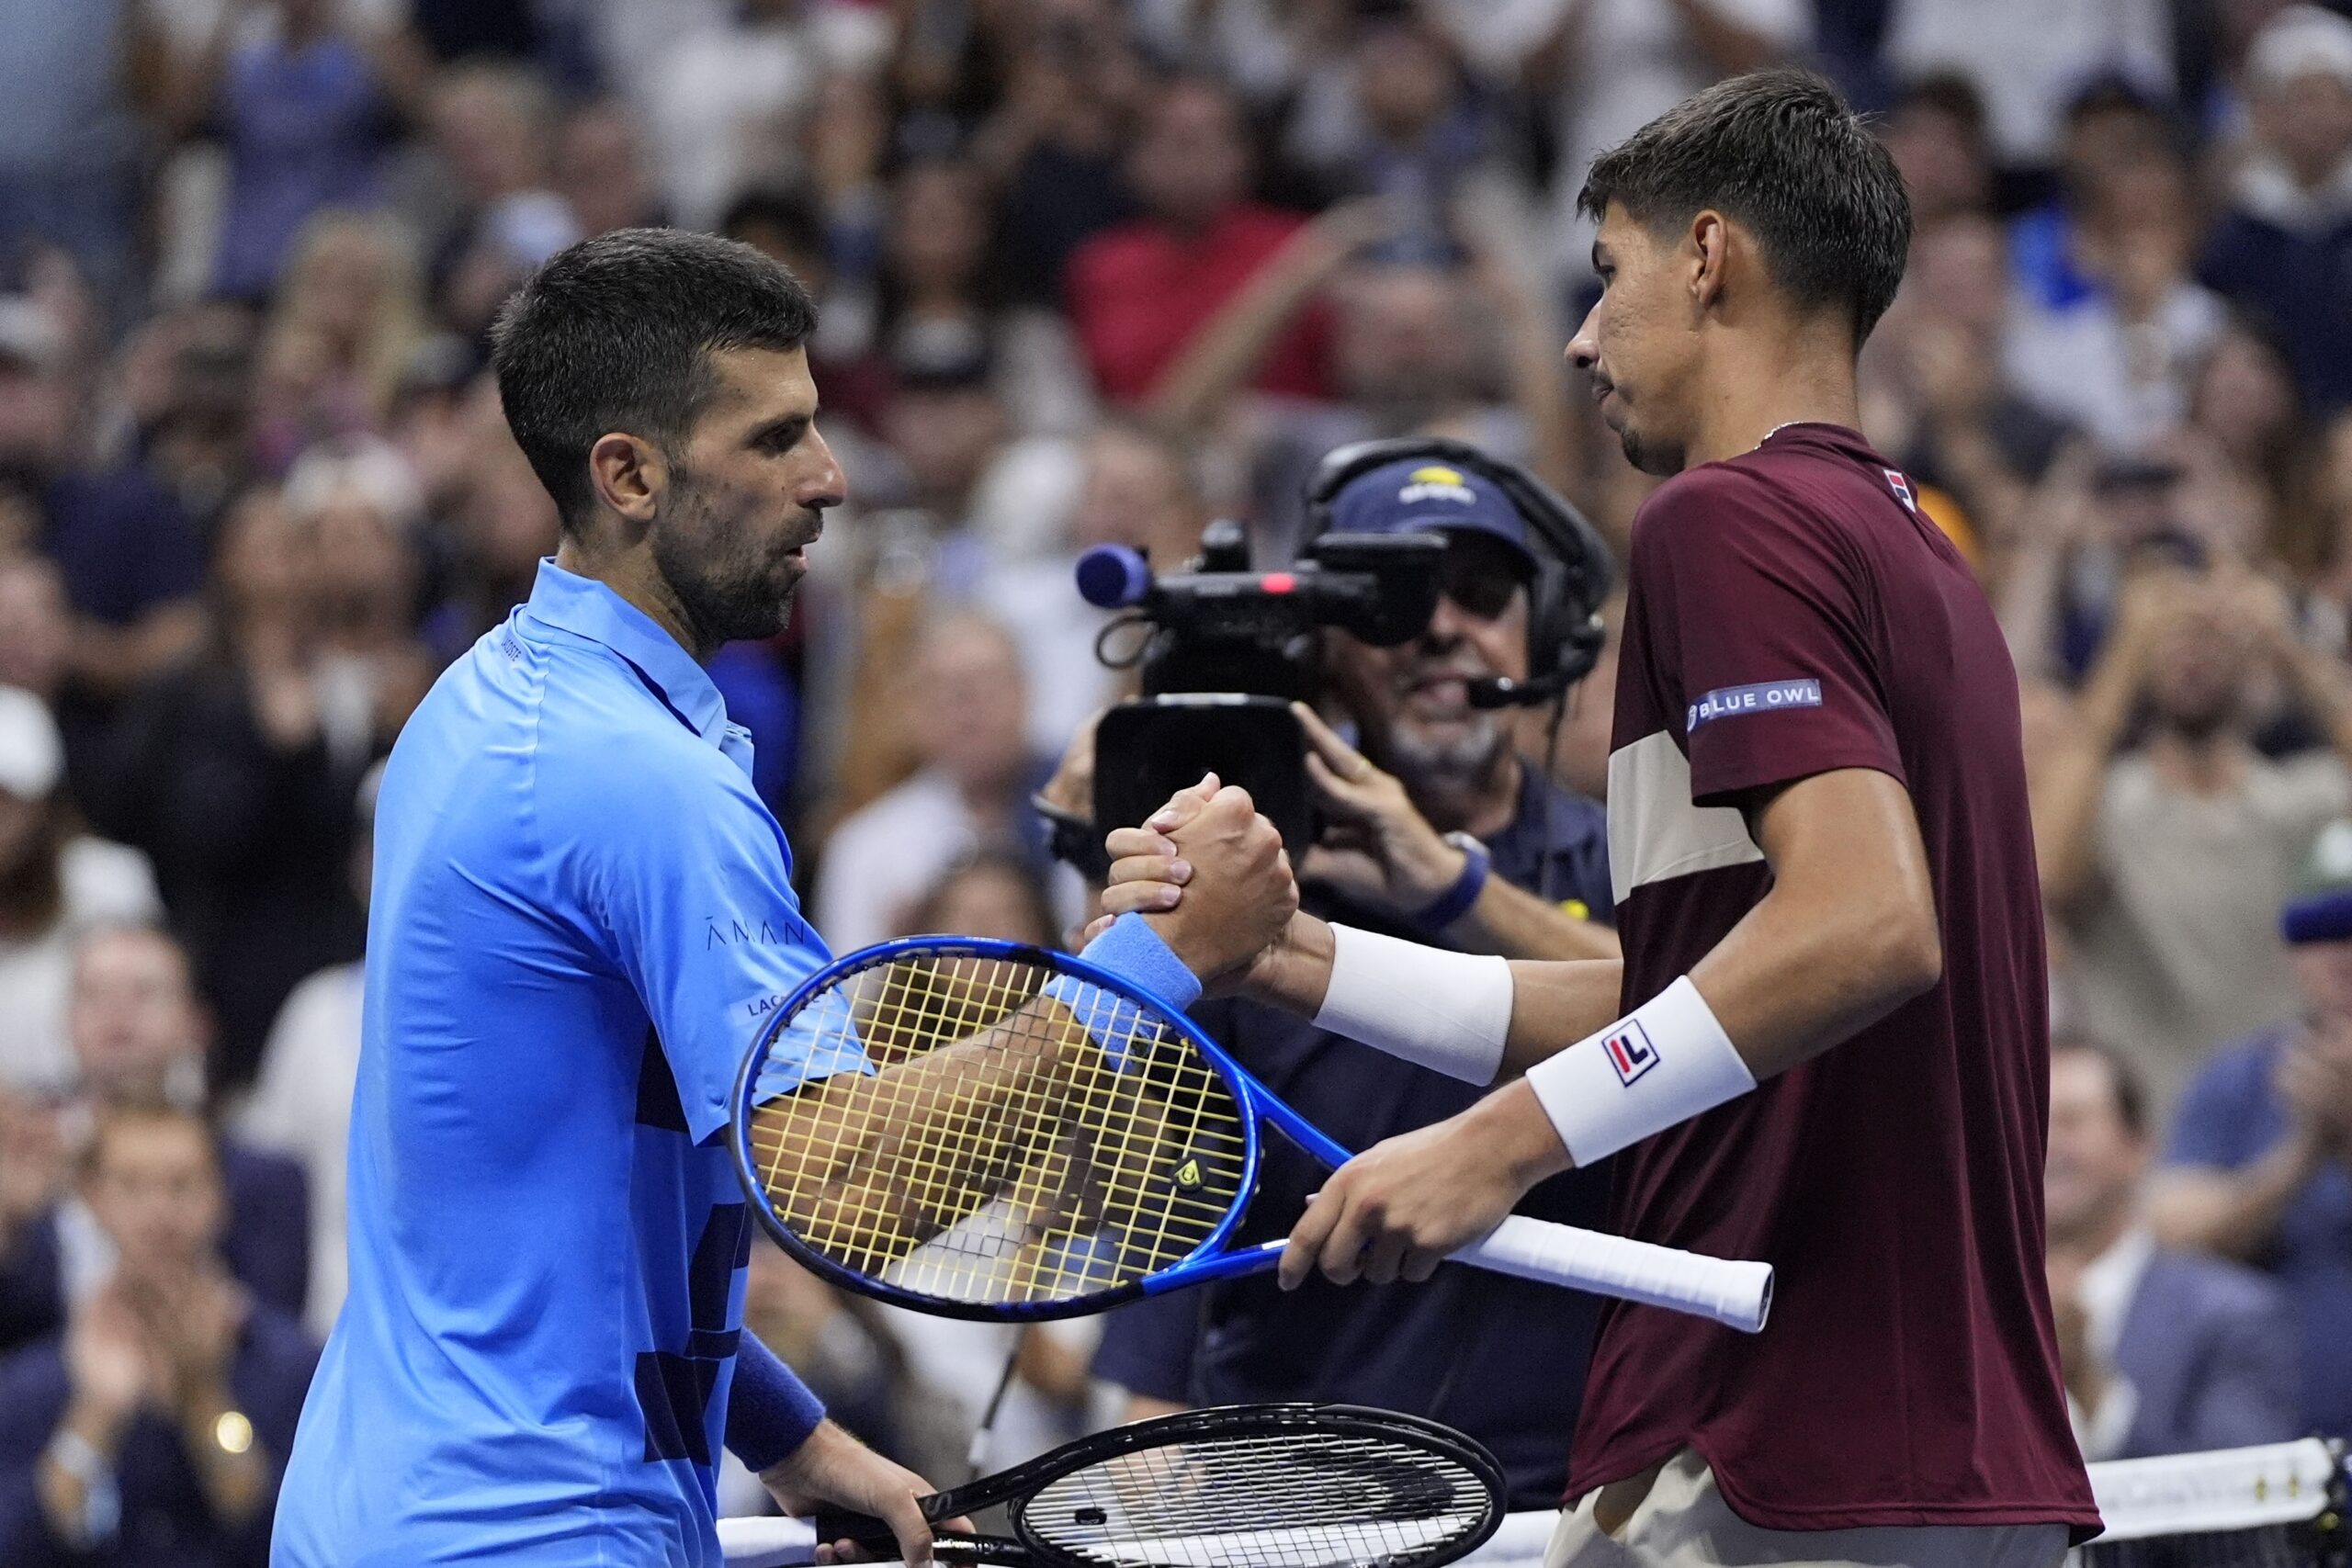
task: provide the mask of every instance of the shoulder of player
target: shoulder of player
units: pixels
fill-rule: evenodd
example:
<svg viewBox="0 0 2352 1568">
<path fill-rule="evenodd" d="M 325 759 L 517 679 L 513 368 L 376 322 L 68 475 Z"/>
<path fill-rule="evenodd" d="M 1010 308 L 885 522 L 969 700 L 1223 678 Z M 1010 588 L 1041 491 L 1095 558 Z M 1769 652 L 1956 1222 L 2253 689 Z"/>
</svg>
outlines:
<svg viewBox="0 0 2352 1568">
<path fill-rule="evenodd" d="M 1633 528 L 1632 551 L 1637 571 L 1646 558 L 1668 563 L 1700 550 L 1734 550 L 1765 541 L 1812 555 L 1838 553 L 1838 540 L 1849 530 L 1845 515 L 1800 496 L 1769 469 L 1738 458 L 1702 465 L 1669 478 L 1639 507 Z"/>
<path fill-rule="evenodd" d="M 616 679 L 551 686 L 544 700 L 531 750 L 533 800 L 545 829 L 570 823 L 594 826 L 600 835 L 620 822 L 634 823 L 640 838 L 684 826 L 731 802 L 755 807 L 758 800 L 747 776 L 711 742 L 621 668 Z"/>
</svg>

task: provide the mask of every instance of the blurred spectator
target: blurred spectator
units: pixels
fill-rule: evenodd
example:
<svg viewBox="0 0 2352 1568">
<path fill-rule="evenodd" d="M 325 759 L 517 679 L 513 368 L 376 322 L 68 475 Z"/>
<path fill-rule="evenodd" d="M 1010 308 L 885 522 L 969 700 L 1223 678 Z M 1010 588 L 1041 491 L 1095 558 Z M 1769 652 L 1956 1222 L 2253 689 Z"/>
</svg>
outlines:
<svg viewBox="0 0 2352 1568">
<path fill-rule="evenodd" d="M 252 403 L 259 321 L 254 312 L 240 304 L 215 302 L 184 308 L 156 319 L 125 347 L 119 403 L 108 412 L 122 424 L 118 438 L 144 449 L 153 469 L 179 502 L 199 537 L 209 539 L 228 502 L 248 482 L 258 453 L 254 450 Z M 384 310 L 389 321 L 401 320 L 394 310 Z"/>
<path fill-rule="evenodd" d="M 2077 214 L 2071 261 L 2093 285 L 2093 291 L 2060 306 L 2029 304 L 2005 346 L 2006 371 L 2022 394 L 2080 426 L 2103 446 L 2120 453 L 2148 449 L 2187 414 L 2191 374 L 2224 330 L 2227 310 L 2220 298 L 2194 281 L 2191 269 L 2199 237 L 2189 172 L 2178 155 L 2168 151 L 2136 159 L 2104 178 L 2089 209 Z"/>
<path fill-rule="evenodd" d="M 162 912 L 151 870 L 143 854 L 82 831 L 63 783 L 63 750 L 56 727 L 40 699 L 14 686 L 0 685 L 0 1086 L 53 1096 L 72 1086 L 75 1065 L 66 1023 L 74 944 L 87 931 L 105 923 L 153 920 Z M 0 585 L 0 617 L 6 614 L 6 589 Z"/>
<path fill-rule="evenodd" d="M 349 439 L 381 427 L 398 388 L 424 338 L 422 293 L 415 257 L 407 235 L 387 219 L 329 212 L 313 220 L 298 237 L 265 331 L 265 372 L 272 378 L 257 415 L 254 437 L 262 463 L 272 475 L 282 475 L 299 455 L 317 441 Z"/>
<path fill-rule="evenodd" d="M 2121 205 L 2112 199 L 2112 185 L 2123 172 L 2175 157 L 2174 128 L 2160 100 L 2128 78 L 2104 73 L 2070 87 L 2064 105 L 2062 139 L 2055 165 L 2057 190 L 2051 198 L 2018 217 L 2012 224 L 2011 265 L 2025 304 L 2035 310 L 2062 311 L 2095 295 L 2098 285 L 2086 270 L 2081 230 L 2101 219 L 2124 216 Z"/>
<path fill-rule="evenodd" d="M 2053 1043 L 2047 1180 L 2048 1269 L 2061 1357 L 2077 1441 L 2086 1461 L 2137 1458 L 2288 1440 L 2301 1434 L 2297 1347 L 2287 1303 L 2276 1285 L 2256 1272 L 2207 1257 L 2159 1247 L 2143 1219 L 2141 1199 L 2152 1151 L 2143 1092 L 2126 1059 L 2111 1048 L 2077 1037 Z"/>
<path fill-rule="evenodd" d="M 1493 151 L 1494 127 L 1448 36 L 1430 20 L 1401 8 L 1390 14 L 1372 13 L 1355 24 L 1354 36 L 1341 55 L 1343 94 L 1332 96 L 1331 111 L 1318 116 L 1311 98 L 1294 118 L 1285 150 L 1330 195 L 1374 195 L 1382 197 L 1392 226 L 1382 254 L 1389 261 L 1442 262 L 1452 259 L 1450 202 L 1464 182 L 1484 169 Z"/>
<path fill-rule="evenodd" d="M 303 547 L 311 570 L 305 591 L 318 637 L 313 659 L 322 728 L 336 773 L 356 775 L 390 747 L 437 671 L 415 636 L 421 582 L 415 535 L 422 514 L 421 499 L 406 464 L 389 446 L 372 443 L 340 451 L 315 449 L 299 461 L 287 479 L 282 500 L 293 526 L 309 534 Z"/>
<path fill-rule="evenodd" d="M 843 424 L 842 415 L 868 435 L 877 429 L 889 389 L 888 367 L 870 355 L 875 319 L 872 278 L 857 277 L 838 288 L 830 250 L 831 236 L 814 194 L 797 187 L 748 192 L 730 206 L 720 226 L 724 236 L 746 243 L 786 265 L 820 302 L 819 322 L 807 348 L 812 378 L 820 389 L 829 425 L 829 441 L 839 449 L 847 436 L 852 449 L 839 452 L 846 471 L 860 471 L 855 447 L 860 432 Z"/>
<path fill-rule="evenodd" d="M 251 1295 L 225 1272 L 219 1247 L 228 1207 L 221 1164 L 207 1124 L 189 1111 L 152 1108 L 109 1111 L 99 1119 L 84 1161 L 83 1198 L 118 1262 L 96 1288 L 74 1303 L 62 1329 L 0 1361 L 0 1556 L 17 1568 L 91 1564 L 220 1568 L 264 1565 L 278 1478 L 318 1352 L 291 1317 Z"/>
<path fill-rule="evenodd" d="M 555 553 L 560 527 L 554 503 L 513 438 L 500 410 L 495 386 L 485 378 L 463 397 L 452 437 L 458 455 L 450 468 L 450 512 L 442 518 L 447 551 L 444 598 L 426 616 L 420 633 L 436 664 L 447 666 L 528 597 L 541 559 Z"/>
<path fill-rule="evenodd" d="M 1010 296 L 1024 303 L 1057 307 L 1063 298 L 1069 259 L 1088 239 L 1132 216 L 1134 203 L 1119 173 L 1120 155 L 1130 123 L 1148 85 L 1126 29 L 1135 8 L 1111 0 L 1064 0 L 1035 8 L 1031 43 L 1014 64 L 1002 105 L 972 141 L 973 156 L 1001 191 L 1001 253 Z M 1239 0 L 1216 7 L 1218 20 L 1232 17 L 1248 7 Z"/>
<path fill-rule="evenodd" d="M 216 550 L 213 623 L 204 656 L 150 685 L 125 716 L 114 802 L 96 817 L 151 856 L 176 927 L 186 937 L 219 1019 L 215 1077 L 225 1090 L 249 1081 L 268 1028 L 286 995 L 305 975 L 359 955 L 363 931 L 345 878 L 356 781 L 416 691 L 394 668 L 373 694 L 348 677 L 354 667 L 328 661 L 315 550 L 320 532 L 274 492 L 255 491 L 231 511 Z M 336 566 L 326 576 L 349 582 L 349 567 Z M 372 523 L 347 536 L 368 545 Z M 362 581 L 357 597 L 363 605 L 376 588 Z"/>
<path fill-rule="evenodd" d="M 2338 670 L 2295 641 L 2283 592 L 2242 570 L 2198 575 L 2148 567 L 2126 583 L 2113 627 L 2064 734 L 2036 761 L 2036 836 L 2045 898 L 2071 949 L 2061 980 L 2077 1028 L 2129 1051 L 2160 1110 L 2168 1109 L 2212 1046 L 2292 1012 L 2290 977 L 2271 920 L 2314 829 L 2351 803 L 2352 717 Z M 2311 712 L 2335 749 L 2271 761 L 2248 744 L 2259 694 L 2267 681 L 2282 682 Z"/>
<path fill-rule="evenodd" d="M 426 110 L 445 182 L 439 189 L 418 196 L 408 217 L 428 239 L 436 300 L 447 325 L 469 340 L 481 340 L 500 303 L 540 262 L 582 236 L 577 217 L 551 186 L 556 109 L 550 91 L 538 77 L 515 66 L 473 62 L 448 68 L 435 76 Z"/>
<path fill-rule="evenodd" d="M 79 1073 L 65 1127 L 70 1136 L 108 1112 L 167 1107 L 198 1113 L 208 1100 L 202 1056 L 209 1026 L 194 990 L 185 953 L 167 934 L 150 927 L 117 926 L 99 928 L 82 938 L 74 956 L 69 1024 Z M 228 1266 L 257 1295 L 289 1314 L 300 1312 L 309 1278 L 309 1195 L 300 1168 L 277 1156 L 222 1140 L 217 1151 L 229 1209 L 220 1245 Z M 99 1287 L 116 1261 L 115 1245 L 78 1197 L 67 1197 L 42 1218 L 20 1229 L 14 1250 L 0 1261 L 0 1339 L 11 1344 L 54 1327 L 62 1314 Z"/>
<path fill-rule="evenodd" d="M 381 55 L 382 36 L 359 26 L 335 0 L 277 0 L 265 6 L 221 5 L 211 39 L 173 88 L 182 124 L 217 127 L 228 154 L 229 185 L 213 281 L 215 292 L 257 301 L 271 290 L 296 234 L 315 213 L 329 208 L 369 208 L 382 198 L 378 169 L 388 144 L 397 85 L 409 84 Z"/>
<path fill-rule="evenodd" d="M 1476 68 L 1494 81 L 1518 81 L 1548 99 L 1554 158 L 1545 251 L 1554 266 L 1579 282 L 1591 278 L 1589 250 L 1594 226 L 1577 212 L 1575 203 L 1591 159 L 1686 96 L 1722 77 L 1778 63 L 1805 41 L 1811 18 L 1804 0 L 1436 0 L 1431 10 Z"/>
<path fill-rule="evenodd" d="M 133 0 L 87 0 L 63 6 L 51 0 L 0 0 L 0 248 L 39 240 L 64 246 L 110 301 L 126 293 L 138 212 L 133 178 L 140 153 L 133 88 L 153 76 L 151 66 L 160 49 L 149 8 Z"/>
<path fill-rule="evenodd" d="M 1058 943 L 1057 924 L 1050 897 L 1033 860 L 1002 850 L 983 847 L 952 863 L 911 907 L 900 934 L 950 933 L 1018 942 L 1051 949 Z"/>
<path fill-rule="evenodd" d="M 47 558 L 31 553 L 13 553 L 0 543 L 0 685 L 26 691 L 47 705 L 57 700 L 67 672 L 72 632 L 71 615 L 61 574 Z"/>
<path fill-rule="evenodd" d="M 1883 126 L 1882 136 L 1897 164 L 1912 203 L 1915 231 L 1921 233 L 1950 219 L 1990 213 L 1995 176 L 1984 101 L 1966 76 L 1951 72 L 1934 72 L 1916 79 L 1902 91 Z"/>
<path fill-rule="evenodd" d="M 347 1290 L 348 1268 L 345 1221 L 348 1136 L 360 1049 L 364 964 L 354 962 L 331 966 L 307 977 L 291 992 L 271 1029 L 253 1093 L 234 1120 L 236 1134 L 254 1146 L 300 1161 L 311 1190 L 310 1276 L 303 1320 L 313 1336 L 322 1339 L 331 1329 Z M 371 884 L 375 795 L 383 773 L 379 763 L 362 782 L 358 801 L 358 829 L 349 859 L 349 874 L 358 903 L 365 909 Z"/>
<path fill-rule="evenodd" d="M 1251 158 L 1239 110 L 1227 90 L 1211 79 L 1180 75 L 1162 84 L 1148 96 L 1127 166 L 1128 179 L 1144 216 L 1094 236 L 1071 257 L 1066 276 L 1068 307 L 1100 390 L 1112 401 L 1132 404 L 1150 396 L 1159 378 L 1211 316 L 1285 250 L 1306 220 L 1250 202 Z M 1255 380 L 1266 389 L 1317 397 L 1326 390 L 1328 322 L 1311 310 L 1268 347 Z"/>
<path fill-rule="evenodd" d="M 837 0 L 746 0 L 677 35 L 642 71 L 630 73 L 666 191 L 682 223 L 695 228 L 714 227 L 729 202 L 753 186 L 786 184 L 803 175 L 801 127 L 816 105 L 821 81 L 831 73 L 869 74 L 889 48 L 882 9 Z"/>
<path fill-rule="evenodd" d="M 2337 820 L 2320 832 L 2281 920 L 2291 952 L 2301 1017 L 2234 1043 L 2213 1056 L 2192 1083 L 2180 1107 L 2150 1210 L 2157 1234 L 2171 1244 L 2199 1247 L 2266 1269 L 2285 1287 L 2298 1316 L 2303 1365 L 2301 1427 L 2338 1435 L 2352 1427 L 2352 821 Z"/>
<path fill-rule="evenodd" d="M 892 188 L 877 304 L 879 348 L 888 363 L 925 367 L 979 360 L 989 363 L 998 401 L 1020 434 L 1067 434 L 1083 427 L 1091 414 L 1090 388 L 1068 325 L 1050 310 L 1004 307 L 994 268 L 987 193 L 976 170 L 967 164 L 929 160 L 901 170 Z"/>
<path fill-rule="evenodd" d="M 628 107 L 617 99 L 600 99 L 578 106 L 566 114 L 555 146 L 553 184 L 571 211 L 583 237 L 624 228 L 664 226 L 668 207 L 646 164 L 637 122 Z"/>
<path fill-rule="evenodd" d="M 2229 207 L 2207 241 L 2200 272 L 2210 285 L 2256 310 L 2277 327 L 2307 399 L 2326 409 L 2352 402 L 2352 20 L 2310 4 L 2285 8 L 2255 38 L 2246 64 L 2256 143 L 2233 179 Z"/>
<path fill-rule="evenodd" d="M 1020 644 L 1027 683 L 1030 744 L 1042 755 L 1056 752 L 1102 707 L 1132 684 L 1128 674 L 1105 668 L 1095 650 L 1109 616 L 1080 601 L 1073 588 L 1076 558 L 1094 547 L 1113 543 L 1143 551 L 1158 572 L 1175 572 L 1196 555 L 1208 511 L 1180 446 L 1145 426 L 1111 421 L 1101 425 L 1083 442 L 1080 487 L 1061 548 L 992 567 L 973 597 L 1000 615 Z"/>
<path fill-rule="evenodd" d="M 1943 69 L 1965 76 L 1986 104 L 1992 142 L 2002 164 L 2043 166 L 2055 160 L 2063 133 L 2058 110 L 2088 82 L 2102 75 L 2121 79 L 2149 92 L 2170 93 L 2175 83 L 2172 21 L 2165 0 L 1983 0 L 1959 6 L 1938 0 L 1891 0 L 1883 48 L 1889 62 L 1908 76 Z"/>
<path fill-rule="evenodd" d="M 186 654 L 202 623 L 194 597 L 201 577 L 200 550 L 193 528 L 172 493 L 143 463 L 100 468 L 90 466 L 66 330 L 48 303 L 32 295 L 0 297 L 0 470 L 37 497 L 42 521 L 37 547 L 59 565 L 76 617 L 70 660 L 74 690 L 101 703 L 116 700 L 139 681 Z"/>
<path fill-rule="evenodd" d="M 1024 680 L 1017 644 L 1002 625 L 978 612 L 956 612 L 930 625 L 911 668 L 901 676 L 900 698 L 917 716 L 913 732 L 924 761 L 916 775 L 842 821 L 826 842 L 814 909 L 816 925 L 834 951 L 845 951 L 886 939 L 899 930 L 912 906 L 944 868 L 979 846 L 1010 844 L 1034 863 L 1044 863 L 1027 797 L 1044 772 L 1026 741 Z"/>
</svg>

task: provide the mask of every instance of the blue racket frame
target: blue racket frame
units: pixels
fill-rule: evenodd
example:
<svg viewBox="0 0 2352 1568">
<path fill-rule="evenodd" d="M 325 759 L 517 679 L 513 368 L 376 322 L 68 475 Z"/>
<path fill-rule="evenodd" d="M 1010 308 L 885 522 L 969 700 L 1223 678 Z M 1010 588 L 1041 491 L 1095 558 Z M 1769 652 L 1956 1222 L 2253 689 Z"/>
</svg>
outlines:
<svg viewBox="0 0 2352 1568">
<path fill-rule="evenodd" d="M 729 1146 L 739 1179 L 763 1228 L 797 1261 L 825 1280 L 862 1294 L 936 1315 L 980 1321 L 1045 1321 L 1095 1314 L 1125 1302 L 1272 1268 L 1284 1247 L 1281 1239 L 1227 1252 L 1225 1247 L 1257 1190 L 1261 1123 L 1272 1124 L 1308 1155 L 1334 1170 L 1353 1156 L 1265 1089 L 1182 1011 L 1144 987 L 1076 956 L 1031 945 L 992 939 L 936 935 L 902 938 L 841 955 L 800 984 L 763 1028 L 740 1068 L 730 1107 Z M 969 959 L 1018 962 L 1041 966 L 1112 992 L 1150 1014 L 1198 1049 L 1231 1093 L 1243 1126 L 1243 1153 L 1236 1201 L 1216 1226 L 1185 1258 L 1143 1279 L 1102 1292 L 1060 1301 L 999 1304 L 963 1302 L 906 1290 L 845 1268 L 807 1246 L 775 1212 L 753 1165 L 750 1144 L 753 1087 L 769 1046 L 815 997 L 843 976 L 906 958 Z"/>
</svg>

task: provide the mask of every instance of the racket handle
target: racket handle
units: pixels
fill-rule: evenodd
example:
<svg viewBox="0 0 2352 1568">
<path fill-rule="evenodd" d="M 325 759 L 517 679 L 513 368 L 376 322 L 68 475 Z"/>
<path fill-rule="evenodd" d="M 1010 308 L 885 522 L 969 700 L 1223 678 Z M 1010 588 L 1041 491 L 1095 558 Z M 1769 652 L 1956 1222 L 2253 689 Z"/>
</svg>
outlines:
<svg viewBox="0 0 2352 1568">
<path fill-rule="evenodd" d="M 1745 1333 L 1759 1332 L 1769 1315 L 1773 1286 L 1773 1268 L 1764 1262 L 1722 1259 L 1519 1215 L 1510 1215 L 1487 1238 L 1453 1253 L 1452 1258 L 1488 1270 L 1700 1315 Z"/>
<path fill-rule="evenodd" d="M 817 1534 L 807 1518 L 763 1517 L 719 1519 L 717 1528 L 726 1568 L 797 1568 L 813 1562 Z"/>
</svg>

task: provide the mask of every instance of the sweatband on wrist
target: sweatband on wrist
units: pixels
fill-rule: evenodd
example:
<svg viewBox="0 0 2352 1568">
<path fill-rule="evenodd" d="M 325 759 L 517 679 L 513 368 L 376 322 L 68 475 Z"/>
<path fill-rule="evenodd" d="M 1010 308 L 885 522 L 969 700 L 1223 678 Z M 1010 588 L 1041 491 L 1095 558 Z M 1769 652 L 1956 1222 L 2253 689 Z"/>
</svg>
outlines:
<svg viewBox="0 0 2352 1568">
<path fill-rule="evenodd" d="M 1435 936 L 1442 933 L 1476 906 L 1489 877 L 1492 863 L 1489 852 L 1474 839 L 1459 844 L 1465 855 L 1464 867 L 1452 887 L 1413 916 L 1414 924 Z"/>
<path fill-rule="evenodd" d="M 775 1354 L 747 1329 L 740 1335 L 725 1430 L 725 1446 L 755 1473 L 770 1468 L 797 1450 L 826 1417 L 822 1403 Z"/>
<path fill-rule="evenodd" d="M 1463 1081 L 1482 1085 L 1492 1083 L 1501 1066 L 1513 1005 L 1514 985 L 1508 962 L 1498 955 L 1464 954 L 1334 923 L 1334 950 L 1327 992 L 1314 1021 L 1316 1026 Z"/>
<path fill-rule="evenodd" d="M 1692 982 L 1684 975 L 1629 1015 L 1530 1068 L 1525 1076 L 1575 1164 L 1581 1168 L 1755 1089 L 1757 1082 Z"/>
<path fill-rule="evenodd" d="M 1090 942 L 1078 956 L 1148 992 L 1182 1012 L 1200 997 L 1203 984 L 1137 912 L 1122 914 L 1109 929 Z M 1141 1011 L 1121 996 L 1069 976 L 1057 976 L 1041 992 L 1068 1008 L 1103 1047 L 1114 1069 L 1124 1065 L 1124 1042 L 1136 1038 L 1141 1027 Z"/>
</svg>

